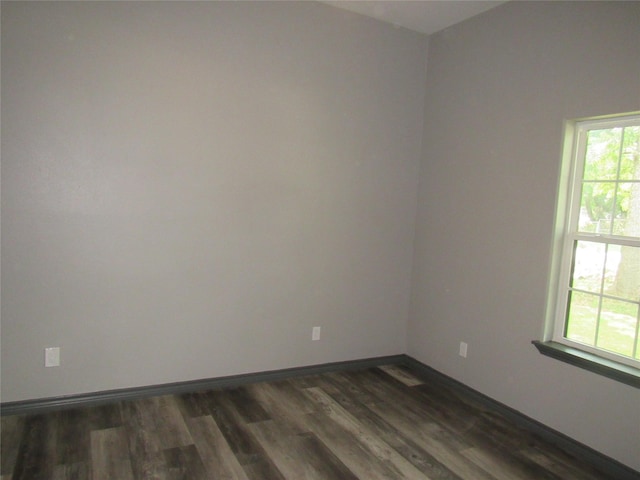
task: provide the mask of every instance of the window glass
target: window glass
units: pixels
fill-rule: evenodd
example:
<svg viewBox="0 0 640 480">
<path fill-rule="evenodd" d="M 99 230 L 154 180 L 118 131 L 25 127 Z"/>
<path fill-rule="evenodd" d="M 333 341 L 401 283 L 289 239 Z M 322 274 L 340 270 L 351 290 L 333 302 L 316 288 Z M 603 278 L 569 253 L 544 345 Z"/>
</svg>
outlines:
<svg viewBox="0 0 640 480">
<path fill-rule="evenodd" d="M 559 298 L 565 298 L 559 305 L 557 316 L 558 326 L 555 339 L 574 346 L 581 345 L 590 351 L 602 352 L 608 357 L 640 367 L 640 272 L 640 116 L 577 123 L 574 151 L 574 174 L 571 191 L 575 192 L 576 203 L 568 202 L 566 238 L 562 261 L 567 263 L 565 278 L 560 284 Z"/>
</svg>

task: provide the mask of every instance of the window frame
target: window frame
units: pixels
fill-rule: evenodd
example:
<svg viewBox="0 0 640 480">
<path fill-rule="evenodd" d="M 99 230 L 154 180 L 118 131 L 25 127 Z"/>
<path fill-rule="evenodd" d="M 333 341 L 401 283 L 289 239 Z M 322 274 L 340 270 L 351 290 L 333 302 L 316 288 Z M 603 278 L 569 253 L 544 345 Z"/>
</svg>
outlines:
<svg viewBox="0 0 640 480">
<path fill-rule="evenodd" d="M 640 237 L 630 237 L 610 234 L 579 232 L 579 218 L 581 210 L 583 177 L 587 144 L 588 131 L 637 125 L 640 123 L 640 112 L 631 112 L 623 115 L 583 119 L 565 122 L 565 134 L 557 200 L 553 250 L 547 309 L 547 320 L 542 342 L 533 342 L 542 353 L 587 369 L 585 361 L 599 363 L 596 367 L 588 369 L 603 374 L 602 366 L 615 369 L 617 365 L 627 374 L 637 375 L 636 383 L 640 381 L 640 361 L 566 338 L 567 310 L 573 265 L 575 242 L 580 240 L 603 243 L 607 245 L 629 245 L 640 247 Z"/>
</svg>

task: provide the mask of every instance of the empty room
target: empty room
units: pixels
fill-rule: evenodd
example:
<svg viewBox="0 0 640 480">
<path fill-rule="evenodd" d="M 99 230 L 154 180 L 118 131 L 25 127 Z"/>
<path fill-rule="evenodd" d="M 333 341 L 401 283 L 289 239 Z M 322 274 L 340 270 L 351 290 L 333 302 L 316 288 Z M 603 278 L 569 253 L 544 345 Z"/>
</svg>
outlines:
<svg viewBox="0 0 640 480">
<path fill-rule="evenodd" d="M 3 1 L 1 5 L 1 479 L 414 479 L 419 480 L 640 479 L 640 1 L 423 1 L 264 1 Z"/>
</svg>

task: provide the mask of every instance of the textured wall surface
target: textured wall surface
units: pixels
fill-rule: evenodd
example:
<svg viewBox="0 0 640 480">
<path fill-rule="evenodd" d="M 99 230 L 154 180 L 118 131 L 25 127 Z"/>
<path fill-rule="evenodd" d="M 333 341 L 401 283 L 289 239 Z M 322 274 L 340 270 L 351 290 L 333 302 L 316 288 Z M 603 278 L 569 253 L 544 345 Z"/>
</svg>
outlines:
<svg viewBox="0 0 640 480">
<path fill-rule="evenodd" d="M 11 401 L 180 381 L 400 353 L 405 347 L 421 140 L 427 39 L 423 36 L 319 3 L 231 2 L 28 2 L 2 4 L 2 401 Z M 61 346 L 61 367 L 44 369 L 42 355 L 46 346 Z M 311 343 L 311 327 L 322 325 L 322 341 Z"/>
<path fill-rule="evenodd" d="M 412 306 L 408 332 L 408 353 L 428 365 L 533 418 L 640 471 L 640 390 L 539 355 L 530 342 L 541 337 L 544 323 L 556 197 L 564 120 L 640 110 L 640 2 L 511 2 L 432 36 L 429 45 L 423 162 L 417 228 Z M 468 358 L 458 356 L 459 341 L 468 342 Z"/>
</svg>

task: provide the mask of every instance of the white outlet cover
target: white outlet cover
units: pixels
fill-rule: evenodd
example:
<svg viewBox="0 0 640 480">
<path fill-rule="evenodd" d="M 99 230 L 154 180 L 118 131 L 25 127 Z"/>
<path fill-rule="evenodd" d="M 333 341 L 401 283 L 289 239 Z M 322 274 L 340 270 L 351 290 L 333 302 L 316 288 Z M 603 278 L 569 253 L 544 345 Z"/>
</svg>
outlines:
<svg viewBox="0 0 640 480">
<path fill-rule="evenodd" d="M 45 349 L 45 367 L 55 367 L 60 366 L 60 347 L 49 347 Z"/>
<path fill-rule="evenodd" d="M 313 341 L 317 341 L 320 340 L 321 331 L 321 327 L 317 326 L 312 328 L 312 339 Z"/>
</svg>

